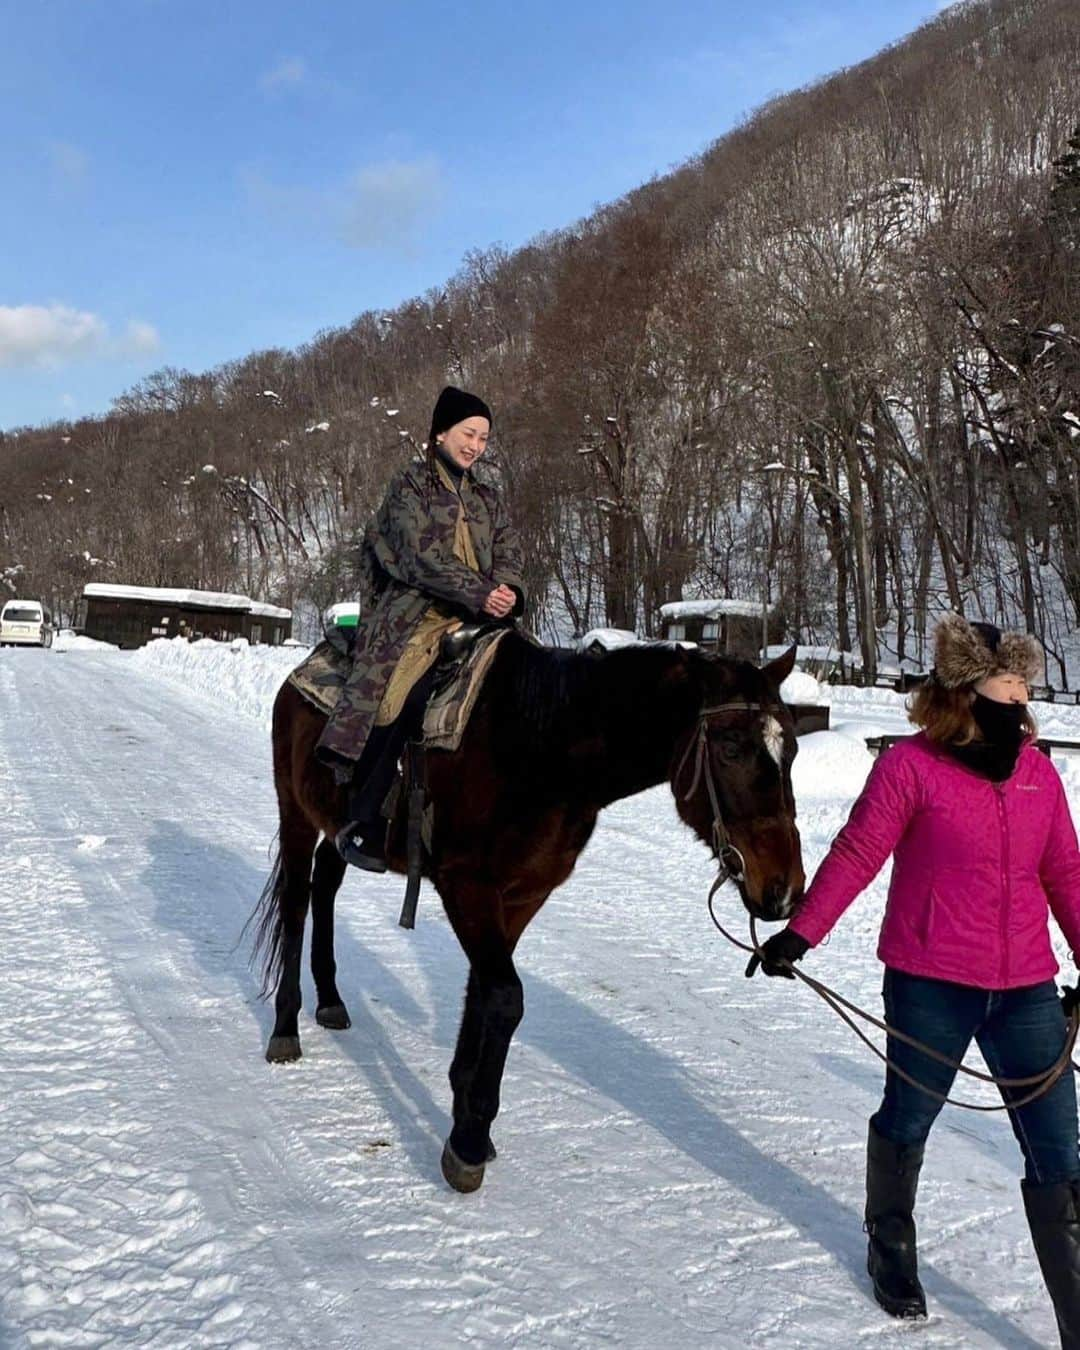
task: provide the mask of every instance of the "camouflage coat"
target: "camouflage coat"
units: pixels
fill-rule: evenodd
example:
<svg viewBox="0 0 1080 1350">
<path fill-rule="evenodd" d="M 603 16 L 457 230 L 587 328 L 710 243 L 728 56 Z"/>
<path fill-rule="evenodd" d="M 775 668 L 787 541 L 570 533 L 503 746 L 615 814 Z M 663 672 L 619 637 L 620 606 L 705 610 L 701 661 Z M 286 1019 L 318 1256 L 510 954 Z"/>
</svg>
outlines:
<svg viewBox="0 0 1080 1350">
<path fill-rule="evenodd" d="M 453 490 L 435 475 L 426 461 L 415 461 L 392 477 L 381 505 L 367 529 L 359 555 L 360 607 L 353 669 L 316 748 L 317 758 L 344 771 L 358 759 L 375 722 L 382 696 L 409 637 L 433 603 L 451 617 L 476 620 L 490 592 L 501 583 L 513 587 L 524 599 L 521 550 L 502 502 L 494 487 L 476 482 L 467 472 Z M 452 555 L 458 515 L 464 509 L 479 568 L 477 573 Z"/>
</svg>

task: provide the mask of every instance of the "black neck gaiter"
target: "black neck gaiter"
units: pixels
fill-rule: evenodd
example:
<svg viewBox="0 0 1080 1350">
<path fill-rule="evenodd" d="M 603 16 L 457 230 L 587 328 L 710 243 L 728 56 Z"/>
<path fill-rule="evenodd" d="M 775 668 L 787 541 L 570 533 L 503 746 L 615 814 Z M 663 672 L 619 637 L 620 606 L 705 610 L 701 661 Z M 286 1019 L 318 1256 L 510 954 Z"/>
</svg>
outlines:
<svg viewBox="0 0 1080 1350">
<path fill-rule="evenodd" d="M 965 745 L 948 744 L 948 751 L 966 767 L 997 783 L 1011 776 L 1026 735 L 1024 724 L 1025 709 L 1023 704 L 1001 702 L 976 694 L 972 704 L 972 713 L 983 739 L 973 741 Z"/>
<path fill-rule="evenodd" d="M 460 484 L 466 471 L 460 466 L 456 464 L 442 445 L 437 443 L 435 449 L 438 459 L 451 476 L 455 484 Z"/>
</svg>

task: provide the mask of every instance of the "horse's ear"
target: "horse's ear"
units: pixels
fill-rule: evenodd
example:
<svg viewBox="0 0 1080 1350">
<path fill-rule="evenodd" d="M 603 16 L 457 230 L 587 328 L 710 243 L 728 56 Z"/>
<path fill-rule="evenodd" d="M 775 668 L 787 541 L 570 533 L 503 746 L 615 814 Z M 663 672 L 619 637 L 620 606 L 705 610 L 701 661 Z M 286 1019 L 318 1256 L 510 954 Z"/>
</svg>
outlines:
<svg viewBox="0 0 1080 1350">
<path fill-rule="evenodd" d="M 795 664 L 797 649 L 796 645 L 792 645 L 786 652 L 763 667 L 763 671 L 773 679 L 779 688 L 791 673 Z"/>
<path fill-rule="evenodd" d="M 672 664 L 662 675 L 662 684 L 676 687 L 686 684 L 690 678 L 692 659 L 695 653 L 693 648 L 687 648 L 675 643 L 673 655 L 675 659 Z"/>
</svg>

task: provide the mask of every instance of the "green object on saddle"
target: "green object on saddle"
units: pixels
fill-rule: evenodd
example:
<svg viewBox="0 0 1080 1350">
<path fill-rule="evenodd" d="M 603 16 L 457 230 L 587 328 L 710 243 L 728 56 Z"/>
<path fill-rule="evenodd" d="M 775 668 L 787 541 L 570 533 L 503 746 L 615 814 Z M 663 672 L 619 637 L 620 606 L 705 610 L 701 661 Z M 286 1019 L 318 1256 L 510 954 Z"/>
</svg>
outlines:
<svg viewBox="0 0 1080 1350">
<path fill-rule="evenodd" d="M 328 626 L 355 629 L 358 625 L 360 609 L 359 603 L 353 602 L 339 602 L 329 607 L 325 616 L 325 621 Z"/>
</svg>

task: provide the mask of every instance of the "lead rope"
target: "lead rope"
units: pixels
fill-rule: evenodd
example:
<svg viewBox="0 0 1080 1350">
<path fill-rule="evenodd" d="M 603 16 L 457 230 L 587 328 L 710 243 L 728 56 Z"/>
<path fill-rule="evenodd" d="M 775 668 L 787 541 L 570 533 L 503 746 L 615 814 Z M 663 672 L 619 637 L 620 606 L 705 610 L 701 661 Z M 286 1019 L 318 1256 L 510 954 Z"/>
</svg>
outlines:
<svg viewBox="0 0 1080 1350">
<path fill-rule="evenodd" d="M 1080 1029 L 1080 1007 L 1074 1007 L 1069 1016 L 1065 1045 L 1057 1060 L 1044 1072 L 1021 1078 L 1001 1078 L 964 1065 L 878 1018 L 798 968 L 794 963 L 786 963 L 793 976 L 809 986 L 883 1063 L 901 1079 L 935 1100 L 972 1111 L 987 1112 L 1018 1109 L 1042 1097 L 1070 1068 L 1080 1068 L 1071 1058 Z M 723 819 L 707 749 L 707 719 L 720 712 L 757 710 L 757 704 L 727 704 L 701 710 L 696 733 L 680 760 L 674 779 L 679 777 L 692 750 L 696 750 L 694 776 L 683 800 L 693 796 L 703 776 L 713 812 L 712 836 L 719 866 L 718 874 L 709 891 L 707 901 L 709 915 L 716 928 L 733 946 L 764 959 L 753 914 L 749 917 L 751 945 L 740 941 L 723 926 L 715 912 L 715 895 L 729 879 L 739 880 L 744 872 L 744 859 L 731 843 Z M 956 1099 L 926 1086 L 897 1065 L 856 1023 L 856 1017 L 965 1076 L 1005 1089 L 1034 1089 L 1024 1097 L 999 1104 L 978 1104 Z"/>
</svg>

